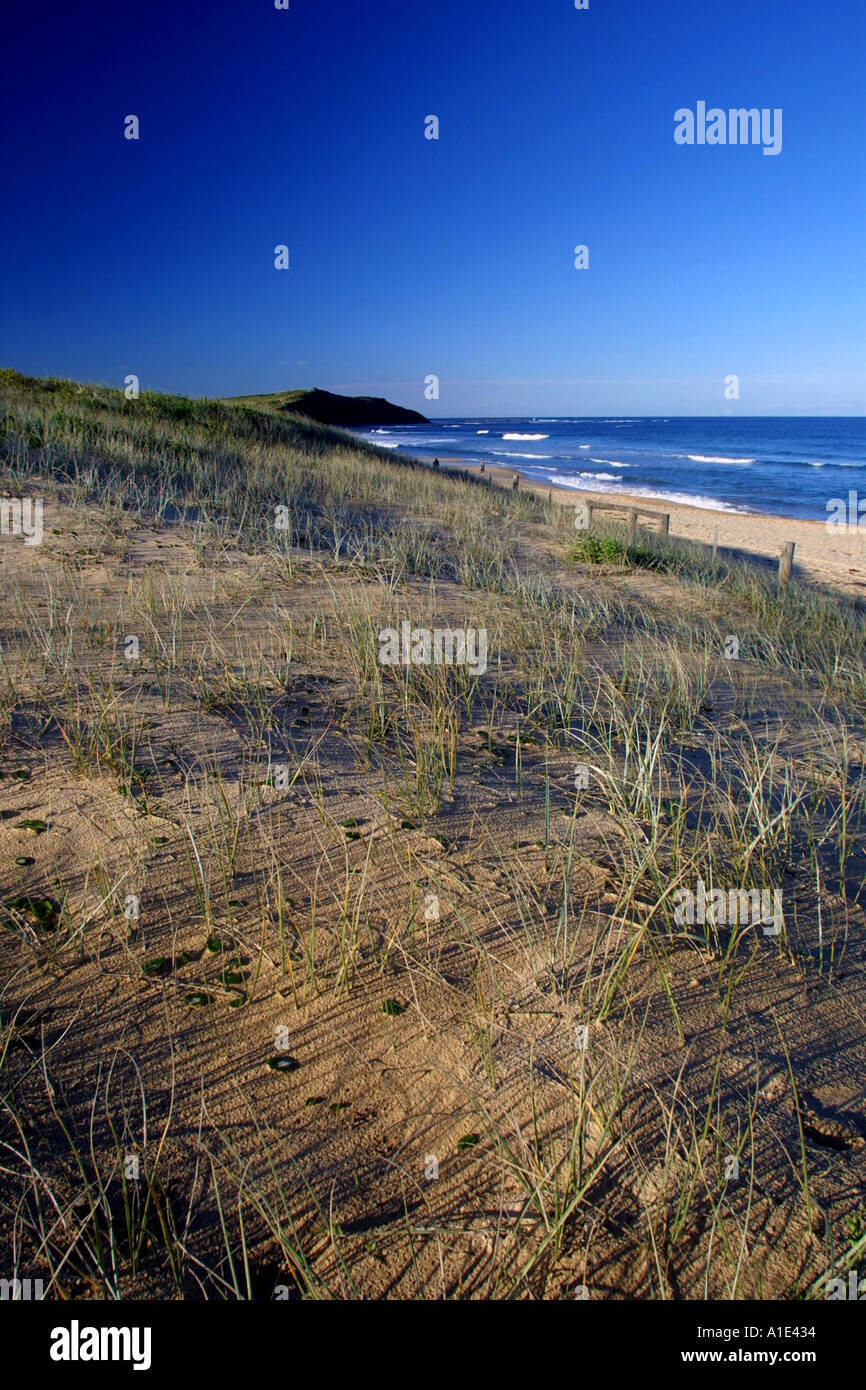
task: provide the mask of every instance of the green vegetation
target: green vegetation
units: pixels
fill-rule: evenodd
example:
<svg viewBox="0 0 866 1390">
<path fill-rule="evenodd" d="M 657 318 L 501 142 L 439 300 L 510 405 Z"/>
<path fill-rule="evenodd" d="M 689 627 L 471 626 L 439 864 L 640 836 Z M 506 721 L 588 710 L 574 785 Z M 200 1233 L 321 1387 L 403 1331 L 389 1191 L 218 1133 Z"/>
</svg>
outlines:
<svg viewBox="0 0 866 1390">
<path fill-rule="evenodd" d="M 628 548 L 614 536 L 601 536 L 587 532 L 578 537 L 570 548 L 571 557 L 576 560 L 597 564 L 620 564 L 627 558 Z"/>
<path fill-rule="evenodd" d="M 279 1284 L 295 1297 L 562 1298 L 583 1287 L 644 1298 L 788 1297 L 857 1258 L 863 1243 L 864 1150 L 855 1115 L 826 1118 L 827 1089 L 857 1090 L 866 1060 L 863 990 L 866 859 L 865 615 L 859 603 L 680 542 L 609 529 L 575 538 L 571 508 L 416 466 L 331 429 L 251 406 L 34 380 L 0 372 L 0 486 L 45 496 L 46 541 L 36 550 L 4 537 L 0 664 L 0 1213 L 13 1267 L 47 1279 L 46 1297 L 270 1298 Z M 459 664 L 382 666 L 378 633 L 401 624 L 485 628 L 489 663 L 482 676 Z M 781 889 L 785 911 L 777 936 L 749 921 L 679 920 L 674 895 L 700 882 L 710 891 Z"/>
<path fill-rule="evenodd" d="M 94 502 L 138 519 L 188 519 L 250 550 L 281 542 L 394 565 L 409 574 L 458 577 L 468 564 L 480 567 L 507 564 L 511 544 L 502 533 L 506 517 L 540 517 L 542 510 L 536 498 L 524 494 L 514 501 L 483 487 L 466 488 L 328 426 L 241 405 L 143 392 L 137 400 L 126 400 L 121 391 L 57 380 L 35 380 L 6 369 L 0 370 L 0 463 L 20 488 L 37 476 L 49 476 L 69 486 L 72 500 Z M 276 507 L 286 508 L 278 531 Z"/>
</svg>

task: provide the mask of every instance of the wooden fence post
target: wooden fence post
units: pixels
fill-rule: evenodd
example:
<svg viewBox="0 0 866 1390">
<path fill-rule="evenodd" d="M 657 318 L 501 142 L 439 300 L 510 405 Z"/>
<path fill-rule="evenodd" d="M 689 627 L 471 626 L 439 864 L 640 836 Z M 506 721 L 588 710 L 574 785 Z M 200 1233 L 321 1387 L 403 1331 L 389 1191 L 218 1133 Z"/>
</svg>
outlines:
<svg viewBox="0 0 866 1390">
<path fill-rule="evenodd" d="M 791 577 L 795 544 L 794 542 L 788 542 L 784 544 L 780 557 L 779 564 L 779 580 L 781 584 L 787 584 Z"/>
<path fill-rule="evenodd" d="M 659 534 L 664 537 L 669 537 L 670 514 L 660 514 L 660 521 Z"/>
<path fill-rule="evenodd" d="M 633 508 L 627 509 L 627 523 L 629 528 L 630 542 L 634 544 L 637 538 L 637 510 Z"/>
</svg>

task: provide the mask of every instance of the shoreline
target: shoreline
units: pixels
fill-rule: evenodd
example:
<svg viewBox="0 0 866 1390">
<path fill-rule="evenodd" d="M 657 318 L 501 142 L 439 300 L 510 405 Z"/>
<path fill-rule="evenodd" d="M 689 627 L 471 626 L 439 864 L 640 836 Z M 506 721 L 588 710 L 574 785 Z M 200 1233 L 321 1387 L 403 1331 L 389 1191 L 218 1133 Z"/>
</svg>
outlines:
<svg viewBox="0 0 866 1390">
<path fill-rule="evenodd" d="M 795 547 L 793 574 L 866 598 L 866 529 L 862 533 L 838 527 L 829 530 L 825 521 L 792 518 L 754 511 L 729 511 L 721 503 L 717 509 L 622 492 L 613 493 L 569 488 L 533 479 L 514 468 L 498 464 L 484 464 L 484 476 L 499 486 L 510 487 L 517 476 L 520 488 L 573 508 L 582 501 L 633 506 L 670 515 L 670 536 L 711 546 L 717 529 L 719 550 L 738 550 L 762 559 L 777 560 L 784 544 L 793 540 Z M 443 468 L 456 468 L 478 477 L 482 466 L 443 456 L 439 461 Z"/>
</svg>

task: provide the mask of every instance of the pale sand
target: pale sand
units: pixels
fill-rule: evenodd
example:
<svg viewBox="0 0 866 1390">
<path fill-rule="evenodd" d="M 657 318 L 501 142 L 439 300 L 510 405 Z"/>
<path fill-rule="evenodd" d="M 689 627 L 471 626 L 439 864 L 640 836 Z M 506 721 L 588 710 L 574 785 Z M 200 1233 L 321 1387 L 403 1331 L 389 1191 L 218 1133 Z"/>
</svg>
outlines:
<svg viewBox="0 0 866 1390">
<path fill-rule="evenodd" d="M 717 527 L 719 550 L 733 550 L 777 560 L 785 542 L 795 542 L 794 575 L 834 586 L 856 595 L 866 596 L 866 531 L 859 533 L 838 527 L 828 528 L 824 522 L 785 518 L 753 512 L 743 513 L 697 507 L 655 498 L 585 491 L 553 486 L 529 479 L 512 468 L 487 464 L 484 475 L 499 485 L 511 487 L 515 475 L 520 477 L 519 487 L 550 498 L 574 509 L 582 500 L 609 504 L 615 502 L 670 514 L 670 535 L 711 545 Z M 480 465 L 464 465 L 458 460 L 442 458 L 439 463 L 444 467 L 453 467 L 459 463 L 460 469 L 474 475 L 480 472 Z"/>
</svg>

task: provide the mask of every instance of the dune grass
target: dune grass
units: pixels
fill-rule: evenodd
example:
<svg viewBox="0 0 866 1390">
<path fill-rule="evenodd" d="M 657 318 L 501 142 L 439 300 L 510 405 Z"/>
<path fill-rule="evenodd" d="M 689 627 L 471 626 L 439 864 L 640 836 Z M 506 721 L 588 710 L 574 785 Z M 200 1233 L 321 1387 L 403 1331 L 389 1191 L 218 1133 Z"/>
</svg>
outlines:
<svg viewBox="0 0 866 1390">
<path fill-rule="evenodd" d="M 5 493 L 46 496 L 46 545 L 30 551 L 1 538 L 5 600 L 0 631 L 0 1215 L 18 1277 L 45 1275 L 51 1297 L 336 1298 L 783 1297 L 813 1289 L 863 1245 L 855 1194 L 864 1176 L 859 1114 L 845 1099 L 864 1059 L 864 615 L 857 603 L 671 542 L 631 546 L 614 530 L 576 542 L 568 513 L 533 496 L 446 477 L 325 427 L 240 405 L 26 378 L 0 371 L 0 465 Z M 484 627 L 491 656 L 482 676 L 461 665 L 382 666 L 377 633 L 406 619 L 416 626 Z M 782 891 L 785 920 L 772 935 L 755 922 L 681 921 L 676 894 L 705 889 Z"/>
</svg>

